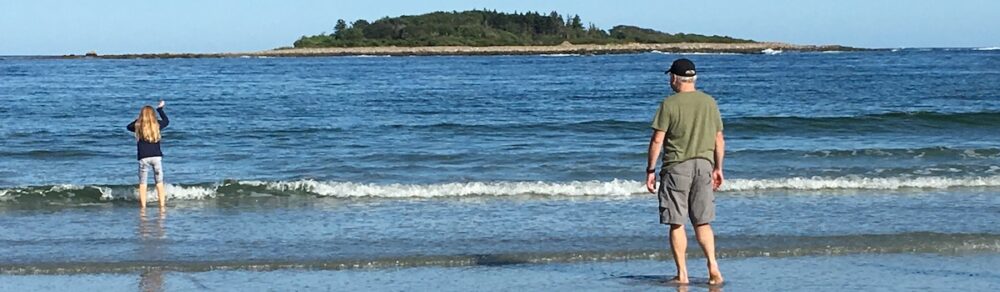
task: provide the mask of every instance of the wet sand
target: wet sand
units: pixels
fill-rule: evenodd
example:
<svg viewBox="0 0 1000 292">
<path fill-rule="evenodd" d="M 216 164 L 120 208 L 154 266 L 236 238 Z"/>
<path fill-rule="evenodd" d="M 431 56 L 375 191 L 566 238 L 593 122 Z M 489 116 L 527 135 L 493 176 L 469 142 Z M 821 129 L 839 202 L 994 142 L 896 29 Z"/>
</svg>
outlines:
<svg viewBox="0 0 1000 292">
<path fill-rule="evenodd" d="M 720 259 L 727 281 L 721 288 L 705 284 L 703 263 L 698 258 L 688 261 L 693 283 L 683 287 L 665 283 L 673 271 L 672 262 L 647 260 L 630 261 L 500 265 L 461 267 L 428 267 L 381 269 L 327 270 L 288 269 L 271 271 L 233 270 L 220 270 L 204 272 L 181 272 L 152 269 L 141 273 L 44 275 L 0 275 L 0 291 L 54 290 L 73 291 L 136 291 L 238 290 L 243 291 L 274 290 L 461 291 L 509 291 L 513 290 L 542 291 L 634 291 L 656 290 L 679 291 L 839 291 L 849 290 L 872 291 L 956 290 L 965 291 L 994 291 L 1000 288 L 1000 275 L 993 269 L 1000 261 L 997 255 L 972 253 L 963 255 L 903 254 L 792 257 L 788 258 L 759 257 L 738 259 Z"/>
</svg>

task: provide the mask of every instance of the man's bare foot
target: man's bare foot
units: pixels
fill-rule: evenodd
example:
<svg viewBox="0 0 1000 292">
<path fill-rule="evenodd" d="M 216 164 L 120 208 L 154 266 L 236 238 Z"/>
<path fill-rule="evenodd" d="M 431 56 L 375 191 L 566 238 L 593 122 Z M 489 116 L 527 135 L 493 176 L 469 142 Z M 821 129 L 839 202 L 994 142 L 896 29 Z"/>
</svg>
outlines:
<svg viewBox="0 0 1000 292">
<path fill-rule="evenodd" d="M 710 262 L 707 267 L 709 276 L 708 285 L 721 285 L 724 281 L 718 266 L 717 262 Z"/>
<path fill-rule="evenodd" d="M 717 271 L 713 273 L 710 272 L 709 276 L 708 285 L 719 285 L 723 284 L 724 280 L 720 272 Z"/>
<path fill-rule="evenodd" d="M 676 276 L 667 281 L 667 283 L 673 284 L 684 285 L 689 284 L 689 281 L 687 277 Z"/>
</svg>

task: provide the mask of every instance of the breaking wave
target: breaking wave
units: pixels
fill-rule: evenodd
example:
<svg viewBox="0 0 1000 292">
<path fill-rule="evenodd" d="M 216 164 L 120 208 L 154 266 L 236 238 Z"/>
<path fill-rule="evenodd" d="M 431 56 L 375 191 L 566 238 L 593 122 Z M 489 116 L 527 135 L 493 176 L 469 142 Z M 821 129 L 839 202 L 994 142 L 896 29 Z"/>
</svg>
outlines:
<svg viewBox="0 0 1000 292">
<path fill-rule="evenodd" d="M 541 197 L 624 197 L 647 194 L 641 181 L 616 179 L 609 181 L 581 181 L 559 182 L 530 181 L 522 182 L 462 182 L 427 184 L 385 184 L 307 180 L 287 181 L 228 181 L 212 184 L 171 184 L 166 186 L 168 198 L 182 200 L 202 200 L 225 197 L 280 196 L 309 196 L 347 199 L 362 198 L 374 198 L 397 199 L 420 198 L 532 196 Z M 941 189 L 965 187 L 1000 187 L 1000 176 L 954 177 L 927 176 L 922 177 L 797 177 L 766 179 L 728 179 L 721 191 L 737 193 L 776 190 L 820 191 L 829 190 L 870 190 Z M 116 201 L 132 201 L 136 199 L 133 185 L 55 185 L 0 189 L 0 204 L 67 205 Z M 151 187 L 148 195 L 152 201 L 157 197 Z"/>
</svg>

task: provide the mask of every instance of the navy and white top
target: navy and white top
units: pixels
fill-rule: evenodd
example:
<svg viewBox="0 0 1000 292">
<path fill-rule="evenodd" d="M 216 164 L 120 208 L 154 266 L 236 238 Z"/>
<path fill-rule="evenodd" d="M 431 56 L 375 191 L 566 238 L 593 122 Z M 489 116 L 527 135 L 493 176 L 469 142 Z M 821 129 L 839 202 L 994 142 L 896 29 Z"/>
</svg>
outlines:
<svg viewBox="0 0 1000 292">
<path fill-rule="evenodd" d="M 162 157 L 162 154 L 159 142 L 153 143 L 138 139 L 137 144 L 137 160 L 149 157 Z M 161 107 L 156 109 L 160 117 L 159 126 L 161 130 L 165 128 L 169 125 L 169 119 Z M 136 120 L 127 125 L 127 129 L 132 132 L 135 132 L 135 126 Z"/>
</svg>

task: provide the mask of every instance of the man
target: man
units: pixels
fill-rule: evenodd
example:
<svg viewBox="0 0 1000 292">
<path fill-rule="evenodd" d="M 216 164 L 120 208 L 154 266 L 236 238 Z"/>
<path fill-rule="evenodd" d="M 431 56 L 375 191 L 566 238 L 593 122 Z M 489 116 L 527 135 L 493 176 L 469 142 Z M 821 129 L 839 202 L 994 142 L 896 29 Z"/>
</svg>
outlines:
<svg viewBox="0 0 1000 292">
<path fill-rule="evenodd" d="M 715 218 L 714 192 L 723 184 L 722 168 L 725 150 L 721 117 L 717 104 L 713 97 L 695 89 L 697 74 L 694 63 L 684 58 L 674 61 L 668 71 L 671 86 L 675 94 L 663 100 L 652 122 L 653 133 L 649 145 L 646 185 L 649 192 L 658 194 L 660 222 L 670 226 L 669 238 L 678 274 L 671 281 L 678 284 L 688 284 L 686 264 L 687 239 L 684 226 L 689 216 L 695 231 L 697 240 L 704 252 L 707 261 L 710 285 L 720 285 L 723 279 L 716 260 L 713 231 L 710 224 Z M 660 154 L 661 148 L 665 148 L 660 176 L 661 181 L 658 191 L 656 187 L 656 161 Z"/>
</svg>

